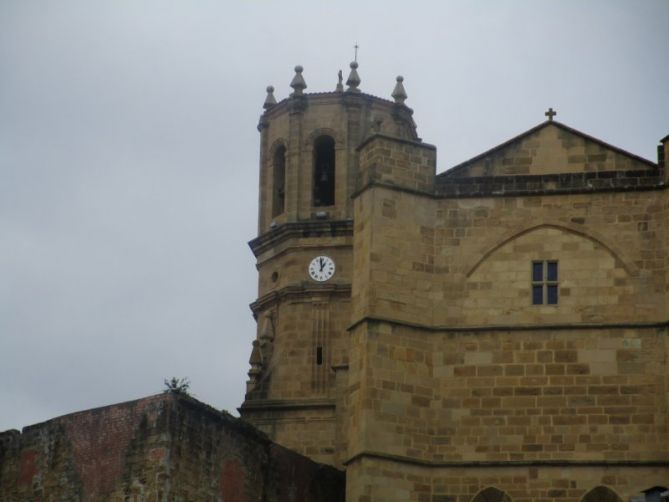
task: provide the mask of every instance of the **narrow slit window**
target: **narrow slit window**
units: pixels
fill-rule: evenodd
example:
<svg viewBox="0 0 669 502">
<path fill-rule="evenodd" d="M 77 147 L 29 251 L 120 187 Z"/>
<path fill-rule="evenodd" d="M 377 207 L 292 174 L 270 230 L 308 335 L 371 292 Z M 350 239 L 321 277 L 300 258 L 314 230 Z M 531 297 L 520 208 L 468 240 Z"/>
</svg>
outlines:
<svg viewBox="0 0 669 502">
<path fill-rule="evenodd" d="M 532 305 L 557 305 L 559 296 L 559 286 L 558 261 L 534 261 L 532 265 L 531 273 L 532 277 Z"/>
<path fill-rule="evenodd" d="M 317 365 L 322 365 L 323 361 L 323 351 L 322 347 L 318 346 L 316 350 L 316 361 Z"/>
<path fill-rule="evenodd" d="M 285 209 L 285 177 L 286 155 L 286 150 L 285 146 L 280 146 L 275 152 L 273 162 L 273 181 L 272 204 L 272 216 L 274 217 L 283 213 Z"/>
<path fill-rule="evenodd" d="M 317 207 L 334 205 L 335 201 L 335 146 L 334 139 L 328 136 L 320 136 L 314 143 L 313 195 L 313 205 Z"/>
</svg>

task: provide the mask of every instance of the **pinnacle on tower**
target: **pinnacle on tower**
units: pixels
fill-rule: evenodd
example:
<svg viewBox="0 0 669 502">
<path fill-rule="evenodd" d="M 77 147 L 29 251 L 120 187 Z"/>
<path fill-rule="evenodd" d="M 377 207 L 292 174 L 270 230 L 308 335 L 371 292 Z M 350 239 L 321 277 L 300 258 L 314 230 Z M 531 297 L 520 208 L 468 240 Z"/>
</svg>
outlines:
<svg viewBox="0 0 669 502">
<path fill-rule="evenodd" d="M 394 99 L 395 103 L 398 104 L 403 105 L 408 96 L 407 95 L 404 87 L 402 82 L 404 80 L 402 76 L 396 76 L 396 84 L 391 95 Z"/>
<path fill-rule="evenodd" d="M 277 102 L 273 94 L 274 90 L 274 87 L 270 85 L 271 86 L 267 86 L 266 90 L 267 92 L 267 96 L 262 107 L 266 110 L 272 107 L 277 104 Z"/>
<path fill-rule="evenodd" d="M 345 84 L 350 87 L 348 87 L 347 92 L 361 92 L 358 88 L 361 82 L 361 80 L 357 72 L 358 64 L 356 61 L 350 62 L 351 71 Z"/>
<path fill-rule="evenodd" d="M 296 73 L 291 82 L 290 85 L 295 91 L 290 96 L 300 96 L 303 94 L 303 90 L 307 88 L 307 85 L 302 75 L 303 69 L 302 65 L 297 65 L 294 69 Z"/>
<path fill-rule="evenodd" d="M 262 359 L 259 347 L 259 343 L 257 339 L 252 342 L 253 346 L 251 355 L 249 361 L 251 367 L 248 373 L 249 379 L 247 382 L 247 392 L 250 392 L 255 386 L 257 382 L 262 371 Z"/>
</svg>

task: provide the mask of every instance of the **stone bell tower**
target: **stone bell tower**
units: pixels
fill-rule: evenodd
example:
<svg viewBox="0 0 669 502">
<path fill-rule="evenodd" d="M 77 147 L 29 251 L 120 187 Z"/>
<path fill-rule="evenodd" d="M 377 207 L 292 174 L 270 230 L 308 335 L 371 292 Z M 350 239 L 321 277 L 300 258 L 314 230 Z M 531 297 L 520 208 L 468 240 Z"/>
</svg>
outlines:
<svg viewBox="0 0 669 502">
<path fill-rule="evenodd" d="M 353 269 L 352 242 L 354 229 L 352 196 L 355 191 L 358 172 L 358 147 L 370 134 L 381 133 L 409 140 L 417 140 L 412 110 L 404 105 L 406 94 L 400 76 L 392 94 L 394 102 L 360 92 L 357 62 L 352 62 L 345 89 L 341 70 L 335 90 L 331 92 L 305 93 L 307 87 L 301 66 L 296 66 L 290 96 L 277 103 L 273 87 L 269 86 L 258 128 L 260 135 L 260 175 L 258 236 L 249 243 L 256 258 L 259 275 L 258 298 L 251 305 L 258 327 L 252 350 L 246 397 L 240 409 L 241 416 L 266 432 L 275 441 L 321 462 L 339 464 L 343 459 L 340 454 L 344 443 L 345 391 L 347 385 L 348 353 L 347 329 L 350 324 L 351 285 Z"/>
</svg>

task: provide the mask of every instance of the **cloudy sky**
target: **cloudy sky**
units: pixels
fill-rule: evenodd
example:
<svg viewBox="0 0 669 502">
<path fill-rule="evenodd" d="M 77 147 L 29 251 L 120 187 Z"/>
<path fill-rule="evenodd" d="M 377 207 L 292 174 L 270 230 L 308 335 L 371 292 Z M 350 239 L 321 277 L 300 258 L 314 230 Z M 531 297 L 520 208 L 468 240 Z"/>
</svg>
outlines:
<svg viewBox="0 0 669 502">
<path fill-rule="evenodd" d="M 268 83 L 275 85 L 278 100 L 287 96 L 295 64 L 302 64 L 309 91 L 333 91 L 338 69 L 346 71 L 358 42 L 362 91 L 389 98 L 396 75 L 402 74 L 421 137 L 438 147 L 438 169 L 442 171 L 541 122 L 549 105 L 558 110 L 557 120 L 654 161 L 657 143 L 669 132 L 669 2 L 662 0 L 459 1 L 121 0 L 1 0 L 0 5 L 0 430 L 18 428 L 66 413 L 140 397 L 162 391 L 164 377 L 189 377 L 194 395 L 214 406 L 232 411 L 242 402 L 254 323 L 248 305 L 256 295 L 255 263 L 246 242 L 255 236 L 258 174 L 258 118 Z"/>
</svg>

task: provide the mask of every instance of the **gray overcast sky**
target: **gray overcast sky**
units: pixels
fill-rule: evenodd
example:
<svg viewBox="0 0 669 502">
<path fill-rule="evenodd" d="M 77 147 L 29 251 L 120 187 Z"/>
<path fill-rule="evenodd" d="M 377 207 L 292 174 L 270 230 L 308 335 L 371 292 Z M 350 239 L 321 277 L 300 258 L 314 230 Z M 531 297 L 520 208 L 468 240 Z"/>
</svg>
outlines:
<svg viewBox="0 0 669 502">
<path fill-rule="evenodd" d="M 241 403 L 255 325 L 248 307 L 257 291 L 253 256 L 246 244 L 256 233 L 258 142 L 257 122 L 268 84 L 274 84 L 278 100 L 287 96 L 295 64 L 303 64 L 309 92 L 335 90 L 337 70 L 347 72 L 355 41 L 361 46 L 359 56 L 362 91 L 389 98 L 397 74 L 402 74 L 421 138 L 437 146 L 440 172 L 539 123 L 549 105 L 558 110 L 557 120 L 655 162 L 658 140 L 669 133 L 669 1 L 661 0 L 459 1 L 295 1 L 3 0 L 0 4 L 0 429 L 17 428 L 70 412 L 140 397 L 162 391 L 164 377 L 189 376 L 195 396 L 214 406 L 232 411 Z"/>
</svg>

